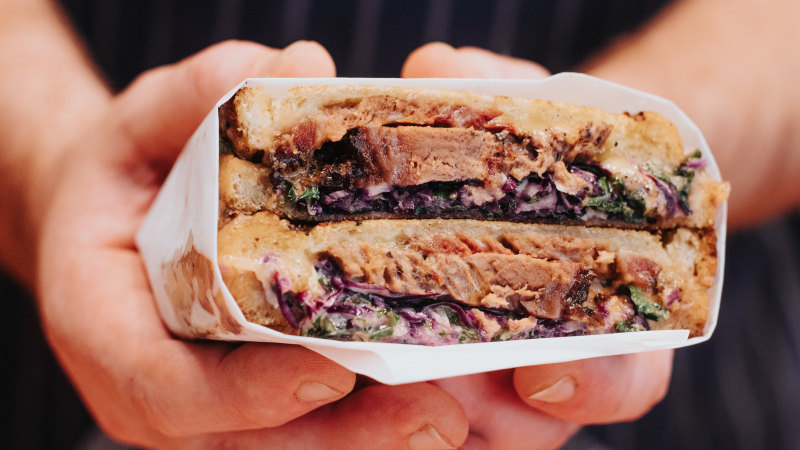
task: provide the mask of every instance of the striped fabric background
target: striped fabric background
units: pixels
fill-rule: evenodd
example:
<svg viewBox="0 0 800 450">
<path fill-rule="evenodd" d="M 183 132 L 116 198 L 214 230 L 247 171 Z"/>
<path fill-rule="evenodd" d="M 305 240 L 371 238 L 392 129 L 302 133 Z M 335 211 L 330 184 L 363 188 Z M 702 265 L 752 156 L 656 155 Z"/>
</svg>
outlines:
<svg viewBox="0 0 800 450">
<path fill-rule="evenodd" d="M 95 57 L 116 88 L 121 88 L 143 69 L 171 62 L 200 50 L 212 43 L 231 38 L 251 40 L 275 47 L 282 47 L 298 39 L 317 40 L 328 48 L 337 64 L 340 76 L 398 76 L 405 56 L 415 48 L 427 42 L 441 40 L 456 46 L 473 45 L 538 61 L 555 72 L 569 69 L 593 50 L 602 46 L 609 38 L 631 29 L 663 5 L 663 0 L 578 0 L 544 1 L 502 0 L 494 1 L 472 0 L 402 0 L 318 0 L 234 0 L 222 1 L 200 0 L 148 0 L 132 2 L 121 0 L 68 0 L 63 2 L 80 31 L 84 34 Z"/>
<path fill-rule="evenodd" d="M 341 76 L 398 76 L 405 56 L 417 46 L 437 39 L 456 46 L 473 45 L 539 62 L 554 72 L 569 70 L 595 51 L 656 13 L 664 2 L 640 0 L 562 0 L 434 1 L 412 0 L 279 1 L 101 0 L 69 0 L 62 2 L 113 89 L 121 89 L 144 69 L 178 60 L 220 40 L 235 38 L 255 41 L 280 48 L 298 39 L 319 40 L 332 54 Z M 568 443 L 566 448 L 726 448 L 800 448 L 800 332 L 800 221 L 794 216 L 730 237 L 722 312 L 715 336 L 707 343 L 677 351 L 669 397 L 636 423 L 587 427 Z M 95 438 L 91 421 L 50 354 L 40 333 L 32 301 L 11 281 L 3 278 L 0 283 L 6 319 L 2 332 L 2 359 L 11 372 L 1 391 L 11 419 L 3 421 L 0 448 L 109 448 L 110 442 Z"/>
</svg>

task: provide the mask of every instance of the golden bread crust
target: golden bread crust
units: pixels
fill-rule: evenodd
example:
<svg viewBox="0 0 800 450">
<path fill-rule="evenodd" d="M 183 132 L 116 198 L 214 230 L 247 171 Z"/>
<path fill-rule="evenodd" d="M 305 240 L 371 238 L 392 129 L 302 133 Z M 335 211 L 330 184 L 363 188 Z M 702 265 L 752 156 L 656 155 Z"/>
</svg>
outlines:
<svg viewBox="0 0 800 450">
<path fill-rule="evenodd" d="M 647 259 L 658 267 L 657 290 L 663 298 L 673 289 L 680 289 L 679 299 L 669 307 L 672 312 L 669 318 L 654 324 L 659 329 L 689 329 L 692 336 L 701 335 L 708 315 L 709 289 L 713 284 L 716 267 L 716 251 L 713 231 L 678 230 L 666 236 L 643 231 L 467 220 L 380 220 L 320 224 L 308 232 L 292 229 L 289 223 L 265 212 L 247 216 L 241 215 L 222 227 L 219 234 L 219 258 L 223 273 L 235 273 L 238 277 L 235 287 L 246 285 L 266 293 L 266 298 L 246 292 L 234 296 L 252 321 L 274 327 L 278 313 L 271 272 L 265 275 L 262 263 L 266 255 L 296 291 L 319 289 L 313 264 L 322 256 L 335 256 L 348 271 L 371 283 L 382 283 L 383 271 L 386 259 L 369 260 L 390 252 L 395 263 L 402 254 L 413 257 L 411 266 L 418 274 L 437 273 L 435 264 L 441 263 L 442 252 L 429 252 L 433 239 L 448 239 L 473 246 L 473 255 L 466 259 L 474 267 L 477 260 L 494 253 L 499 259 L 517 258 L 521 267 L 541 267 L 542 262 L 552 261 L 554 250 L 549 250 L 551 256 L 540 254 L 530 257 L 522 244 L 513 243 L 514 239 L 552 242 L 563 260 L 569 261 L 567 249 L 575 250 L 574 264 L 594 270 L 603 270 L 601 265 L 586 263 L 585 250 L 590 244 L 604 254 L 595 254 L 595 258 L 606 258 L 611 266 L 632 259 Z M 480 300 L 489 292 L 465 291 L 464 303 L 485 306 Z M 520 274 L 516 279 L 504 279 L 503 283 L 517 290 L 516 283 L 530 282 L 532 274 Z M 410 280 L 386 275 L 387 287 L 403 287 L 402 282 Z M 457 295 L 457 287 L 442 283 L 442 293 Z M 449 280 L 444 270 L 440 270 L 445 281 Z M 447 267 L 455 267 L 454 259 Z M 484 249 L 474 253 L 481 245 Z"/>
<path fill-rule="evenodd" d="M 476 308 L 478 320 L 488 323 L 484 311 L 515 307 L 541 319 L 604 322 L 605 330 L 614 330 L 614 314 L 601 315 L 602 306 L 634 301 L 633 290 L 640 289 L 657 300 L 657 306 L 668 310 L 668 317 L 650 323 L 655 329 L 688 329 L 691 336 L 703 335 L 709 312 L 709 291 L 715 279 L 717 265 L 716 242 L 713 226 L 718 206 L 728 197 L 728 185 L 699 170 L 681 179 L 687 156 L 675 126 L 657 112 L 615 113 L 559 102 L 437 90 L 371 86 L 315 86 L 291 89 L 283 98 L 271 98 L 260 88 L 243 88 L 219 109 L 220 130 L 233 146 L 233 153 L 220 155 L 219 264 L 224 280 L 248 320 L 288 333 L 298 333 L 297 325 L 286 320 L 286 294 L 297 303 L 301 292 L 322 299 L 326 293 L 315 267 L 323 260 L 333 260 L 348 280 L 397 293 L 445 298 Z M 344 213 L 333 222 L 304 218 L 316 225 L 304 225 L 286 205 L 300 204 L 313 217 L 310 204 L 295 201 L 318 182 L 303 178 L 307 172 L 320 179 L 357 173 L 339 153 L 355 149 L 368 156 L 367 169 L 345 185 L 320 186 L 316 199 L 320 202 L 333 193 L 351 195 L 353 191 L 423 185 L 427 183 L 478 180 L 489 199 L 469 207 L 488 204 L 517 189 L 517 184 L 507 190 L 506 180 L 535 184 L 546 173 L 561 195 L 581 196 L 586 201 L 616 197 L 598 195 L 600 182 L 623 182 L 623 188 L 642 196 L 644 208 L 659 205 L 651 222 L 617 224 L 596 205 L 587 206 L 583 226 L 533 224 L 467 219 L 395 219 L 393 209 L 368 212 L 370 220 L 358 221 Z M 577 279 L 592 280 L 587 307 L 564 304 Z M 566 164 L 574 161 L 605 172 L 588 181 Z M 676 205 L 682 181 L 693 178 L 687 204 Z M 650 231 L 603 228 L 596 225 L 642 227 Z M 514 197 L 515 206 L 540 200 Z M 342 144 L 327 155 L 322 149 L 329 143 Z M 530 318 L 508 321 L 511 329 Z M 462 188 L 472 194 L 473 185 Z"/>
<path fill-rule="evenodd" d="M 539 99 L 525 99 L 460 92 L 425 89 L 371 86 L 336 86 L 295 87 L 283 98 L 271 99 L 261 88 L 243 88 L 220 109 L 221 126 L 233 143 L 238 153 L 246 159 L 258 152 L 271 153 L 282 135 L 290 134 L 299 124 L 310 122 L 316 124 L 309 148 L 316 148 L 324 142 L 340 140 L 347 130 L 356 126 L 383 125 L 388 123 L 431 124 L 431 119 L 443 113 L 465 108 L 495 116 L 487 124 L 508 126 L 523 134 L 534 134 L 556 128 L 568 134 L 578 133 L 590 122 L 610 124 L 612 131 L 603 148 L 604 152 L 611 156 L 624 157 L 636 162 L 660 162 L 667 166 L 677 166 L 685 156 L 680 136 L 672 123 L 656 112 L 634 112 L 630 114 L 616 114 L 589 107 Z"/>
</svg>

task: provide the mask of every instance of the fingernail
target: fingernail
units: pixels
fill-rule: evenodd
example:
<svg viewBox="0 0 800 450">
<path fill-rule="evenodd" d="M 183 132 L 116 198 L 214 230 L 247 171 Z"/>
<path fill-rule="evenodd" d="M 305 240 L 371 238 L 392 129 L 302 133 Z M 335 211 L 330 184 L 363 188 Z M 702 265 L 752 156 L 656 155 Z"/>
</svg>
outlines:
<svg viewBox="0 0 800 450">
<path fill-rule="evenodd" d="M 575 392 L 576 386 L 574 378 L 570 376 L 565 376 L 553 384 L 529 396 L 528 399 L 550 403 L 556 403 L 563 402 L 571 398 Z"/>
<path fill-rule="evenodd" d="M 455 447 L 445 441 L 433 426 L 429 425 L 426 425 L 419 430 L 409 436 L 408 443 L 408 447 L 415 450 L 420 449 L 455 449 Z"/>
<path fill-rule="evenodd" d="M 299 387 L 295 393 L 295 397 L 302 402 L 308 402 L 310 403 L 314 402 L 329 401 L 341 397 L 343 393 L 322 383 L 316 382 L 306 382 Z"/>
</svg>

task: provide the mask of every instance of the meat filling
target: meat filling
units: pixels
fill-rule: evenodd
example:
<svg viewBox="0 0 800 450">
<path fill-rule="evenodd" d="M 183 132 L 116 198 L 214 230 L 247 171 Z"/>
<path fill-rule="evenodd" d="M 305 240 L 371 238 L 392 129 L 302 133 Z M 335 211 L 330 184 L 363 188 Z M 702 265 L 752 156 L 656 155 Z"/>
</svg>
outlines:
<svg viewBox="0 0 800 450">
<path fill-rule="evenodd" d="M 532 173 L 542 175 L 563 160 L 570 162 L 588 160 L 601 148 L 611 130 L 609 126 L 588 123 L 581 134 L 572 136 L 560 130 L 551 130 L 531 136 L 517 136 L 506 130 L 497 132 L 472 128 L 416 126 L 366 126 L 350 129 L 341 140 L 325 143 L 313 151 L 297 151 L 296 138 L 286 138 L 292 145 L 280 147 L 269 165 L 274 166 L 274 184 L 278 186 L 286 182 L 302 191 L 315 184 L 324 194 L 335 190 L 367 188 L 378 185 L 411 186 L 435 181 L 478 180 L 488 189 L 501 189 L 504 174 L 520 180 Z M 562 170 L 558 176 L 568 184 L 581 184 L 580 178 Z"/>
<path fill-rule="evenodd" d="M 344 245 L 330 248 L 320 253 L 316 269 L 326 295 L 315 300 L 306 292 L 293 292 L 284 279 L 276 281 L 279 302 L 288 322 L 306 335 L 346 339 L 439 344 L 603 333 L 648 329 L 648 320 L 659 320 L 668 314 L 668 309 L 660 304 L 658 285 L 641 288 L 627 281 L 647 279 L 659 267 L 652 262 L 615 254 L 586 240 L 564 236 L 549 241 L 543 236 L 474 237 L 458 234 L 410 239 L 401 249 L 362 245 Z"/>
<path fill-rule="evenodd" d="M 450 128 L 406 125 L 351 128 L 340 141 L 326 143 L 312 152 L 291 154 L 272 172 L 271 181 L 281 199 L 281 214 L 291 220 L 315 223 L 347 219 L 393 218 L 471 218 L 521 221 L 542 220 L 563 223 L 602 223 L 620 226 L 637 226 L 654 223 L 664 218 L 690 214 L 688 193 L 696 164 L 684 164 L 673 174 L 656 176 L 641 168 L 625 181 L 591 160 L 607 138 L 610 127 L 588 123 L 576 136 L 556 129 L 521 138 L 505 130 L 494 132 L 472 128 Z"/>
</svg>

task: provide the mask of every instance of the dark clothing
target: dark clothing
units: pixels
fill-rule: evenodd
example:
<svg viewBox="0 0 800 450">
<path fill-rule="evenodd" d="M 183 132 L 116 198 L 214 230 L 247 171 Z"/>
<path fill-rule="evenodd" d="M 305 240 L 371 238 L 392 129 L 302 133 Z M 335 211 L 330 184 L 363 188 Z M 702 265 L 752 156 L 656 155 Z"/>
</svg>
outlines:
<svg viewBox="0 0 800 450">
<path fill-rule="evenodd" d="M 322 0 L 231 0 L 227 1 L 153 0 L 131 2 L 118 0 L 65 0 L 65 4 L 73 21 L 85 37 L 92 53 L 115 89 L 123 88 L 142 70 L 178 60 L 224 39 L 245 39 L 280 48 L 300 39 L 318 41 L 328 49 L 336 63 L 339 76 L 397 77 L 406 56 L 417 47 L 432 41 L 444 41 L 456 46 L 473 45 L 539 62 L 553 72 L 567 71 L 614 37 L 631 30 L 654 13 L 664 4 L 664 0 L 609 0 L 605 1 L 573 0 L 500 0 L 496 1 L 470 0 L 425 1 L 347 0 L 330 1 Z"/>
<path fill-rule="evenodd" d="M 584 431 L 612 448 L 682 449 L 687 448 L 754 449 L 800 449 L 800 434 L 797 429 L 800 419 L 800 332 L 797 326 L 800 321 L 800 220 L 793 216 L 729 237 L 722 304 L 717 328 L 708 342 L 676 351 L 671 385 L 667 397 L 642 419 L 634 423 L 589 427 Z"/>
<path fill-rule="evenodd" d="M 665 2 L 638 0 L 484 1 L 470 0 L 340 1 L 302 0 L 284 1 L 98 0 L 68 0 L 63 3 L 113 89 L 121 89 L 143 70 L 183 58 L 219 41 L 232 38 L 250 40 L 279 48 L 299 39 L 317 40 L 332 53 L 340 76 L 396 77 L 408 52 L 427 42 L 441 40 L 456 46 L 472 45 L 539 62 L 554 72 L 570 70 L 594 52 L 656 13 Z M 586 428 L 568 444 L 567 448 L 800 448 L 800 435 L 794 428 L 800 421 L 800 320 L 800 222 L 789 218 L 729 238 L 724 292 L 719 325 L 710 342 L 677 351 L 671 387 L 668 397 L 639 422 Z M 0 448 L 61 448 L 87 444 L 77 439 L 90 431 L 92 422 L 50 354 L 38 329 L 34 307 L 10 281 L 2 280 L 5 314 L 3 362 L 14 370 L 3 389 L 6 411 L 12 412 L 12 420 L 3 421 Z"/>
</svg>

